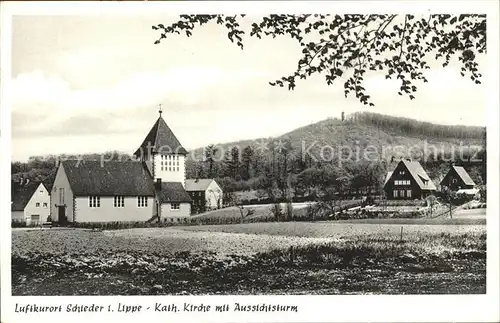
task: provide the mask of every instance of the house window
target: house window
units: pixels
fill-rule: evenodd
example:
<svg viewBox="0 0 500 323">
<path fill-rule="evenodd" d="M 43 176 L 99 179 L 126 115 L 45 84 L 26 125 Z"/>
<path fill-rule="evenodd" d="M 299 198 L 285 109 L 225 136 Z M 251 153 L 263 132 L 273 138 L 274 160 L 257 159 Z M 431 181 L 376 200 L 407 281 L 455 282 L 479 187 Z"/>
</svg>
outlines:
<svg viewBox="0 0 500 323">
<path fill-rule="evenodd" d="M 93 208 L 100 207 L 100 197 L 98 196 L 90 196 L 89 199 L 89 207 Z"/>
<path fill-rule="evenodd" d="M 36 204 L 36 207 L 40 207 L 40 203 L 38 201 Z"/>
<path fill-rule="evenodd" d="M 41 190 L 39 191 L 40 195 L 43 195 L 43 190 Z"/>
<path fill-rule="evenodd" d="M 139 196 L 138 199 L 138 205 L 136 206 L 141 207 L 147 207 L 148 205 L 148 198 L 145 196 Z"/>
<path fill-rule="evenodd" d="M 453 184 L 457 183 L 457 179 L 453 178 L 455 179 L 452 179 L 452 183 L 455 183 Z"/>
<path fill-rule="evenodd" d="M 400 193 L 400 197 L 405 197 L 405 191 L 404 190 L 400 190 L 399 195 Z"/>
<path fill-rule="evenodd" d="M 122 196 L 115 196 L 114 199 L 114 207 L 124 207 L 124 197 Z"/>
<path fill-rule="evenodd" d="M 411 190 L 407 190 L 407 197 L 411 198 L 412 196 L 412 191 Z"/>
<path fill-rule="evenodd" d="M 34 222 L 38 222 L 40 219 L 40 215 L 31 215 L 30 218 L 31 221 Z"/>
<path fill-rule="evenodd" d="M 47 208 L 48 207 L 48 203 L 44 202 L 43 205 L 44 208 Z"/>
<path fill-rule="evenodd" d="M 178 203 L 171 203 L 171 210 L 179 210 L 180 208 L 180 204 Z"/>
<path fill-rule="evenodd" d="M 404 175 L 405 173 L 405 171 L 400 171 L 399 173 L 400 175 Z"/>
<path fill-rule="evenodd" d="M 398 196 L 398 191 L 396 190 L 393 191 L 393 195 L 396 199 Z"/>
<path fill-rule="evenodd" d="M 65 201 L 64 200 L 64 188 L 59 188 L 59 199 L 60 205 L 63 205 Z"/>
</svg>

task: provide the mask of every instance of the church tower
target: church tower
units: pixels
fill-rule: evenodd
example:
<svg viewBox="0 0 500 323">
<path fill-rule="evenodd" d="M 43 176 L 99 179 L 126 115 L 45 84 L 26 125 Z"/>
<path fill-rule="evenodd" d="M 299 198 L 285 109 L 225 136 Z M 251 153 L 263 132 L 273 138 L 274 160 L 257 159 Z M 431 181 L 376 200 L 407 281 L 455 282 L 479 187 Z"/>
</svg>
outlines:
<svg viewBox="0 0 500 323">
<path fill-rule="evenodd" d="M 154 180 L 161 179 L 161 182 L 180 182 L 185 187 L 185 159 L 187 152 L 182 146 L 163 118 L 162 115 L 161 105 L 160 104 L 159 117 L 149 132 L 141 145 L 134 154 L 137 159 L 145 162 Z"/>
</svg>

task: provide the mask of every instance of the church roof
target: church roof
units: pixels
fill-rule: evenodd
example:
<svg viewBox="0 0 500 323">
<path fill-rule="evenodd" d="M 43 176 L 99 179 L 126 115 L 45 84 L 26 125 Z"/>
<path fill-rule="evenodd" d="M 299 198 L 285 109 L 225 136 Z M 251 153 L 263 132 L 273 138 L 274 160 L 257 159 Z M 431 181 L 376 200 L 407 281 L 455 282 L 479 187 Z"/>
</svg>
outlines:
<svg viewBox="0 0 500 323">
<path fill-rule="evenodd" d="M 162 182 L 161 189 L 158 195 L 161 203 L 179 203 L 183 202 L 190 203 L 193 201 L 180 182 Z"/>
<path fill-rule="evenodd" d="M 186 149 L 184 149 L 172 131 L 168 126 L 164 120 L 160 114 L 160 116 L 144 140 L 139 149 L 137 149 L 134 155 L 139 156 L 143 154 L 147 156 L 150 153 L 155 153 L 159 152 L 168 153 L 174 153 L 186 155 L 187 153 Z M 149 148 L 151 151 L 147 152 Z"/>
<path fill-rule="evenodd" d="M 154 187 L 151 176 L 145 165 L 143 163 L 135 161 L 110 161 L 106 162 L 94 161 L 86 161 L 69 160 L 61 162 L 68 178 L 72 191 L 75 196 L 112 196 L 116 195 L 125 196 L 154 196 Z"/>
</svg>

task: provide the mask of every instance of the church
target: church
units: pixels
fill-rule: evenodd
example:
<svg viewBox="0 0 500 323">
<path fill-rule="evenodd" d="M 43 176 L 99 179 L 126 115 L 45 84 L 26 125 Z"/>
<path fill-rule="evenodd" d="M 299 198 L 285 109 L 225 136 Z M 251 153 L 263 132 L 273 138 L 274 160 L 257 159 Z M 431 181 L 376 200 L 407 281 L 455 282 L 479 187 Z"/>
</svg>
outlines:
<svg viewBox="0 0 500 323">
<path fill-rule="evenodd" d="M 163 118 L 161 108 L 159 117 L 138 149 L 134 152 L 134 160 L 116 161 L 98 161 L 66 160 L 59 163 L 52 189 L 50 205 L 52 221 L 62 225 L 79 222 L 181 222 L 190 216 L 192 200 L 185 189 L 185 160 L 187 153 Z"/>
</svg>

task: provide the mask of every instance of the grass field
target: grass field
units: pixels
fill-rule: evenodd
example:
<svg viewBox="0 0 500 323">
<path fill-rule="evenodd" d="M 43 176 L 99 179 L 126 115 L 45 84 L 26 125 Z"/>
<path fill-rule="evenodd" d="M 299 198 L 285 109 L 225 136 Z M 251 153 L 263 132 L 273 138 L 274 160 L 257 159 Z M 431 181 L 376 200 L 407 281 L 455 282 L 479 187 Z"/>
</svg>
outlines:
<svg viewBox="0 0 500 323">
<path fill-rule="evenodd" d="M 402 226 L 404 236 L 409 235 L 424 235 L 444 233 L 457 234 L 461 234 L 469 232 L 484 232 L 485 227 L 482 225 L 452 225 L 453 221 L 439 221 L 435 224 L 427 224 L 429 220 L 426 222 L 415 219 L 400 219 L 389 221 L 375 219 L 371 220 L 366 220 L 352 221 L 305 222 L 286 222 L 280 223 L 276 222 L 264 223 L 248 223 L 236 225 L 213 225 L 180 227 L 180 229 L 187 231 L 219 232 L 232 233 L 241 233 L 261 235 L 331 238 L 348 238 L 351 236 L 357 236 L 365 234 L 378 234 L 388 236 L 400 235 Z M 454 221 L 462 221 L 458 219 Z"/>
<path fill-rule="evenodd" d="M 12 230 L 12 285 L 14 295 L 135 295 L 168 294 L 371 294 L 485 293 L 486 280 L 486 230 L 484 225 L 404 225 L 401 241 L 401 225 L 388 224 L 287 222 L 283 223 L 260 223 L 214 226 L 199 226 L 102 231 L 53 229 L 39 230 Z"/>
</svg>

